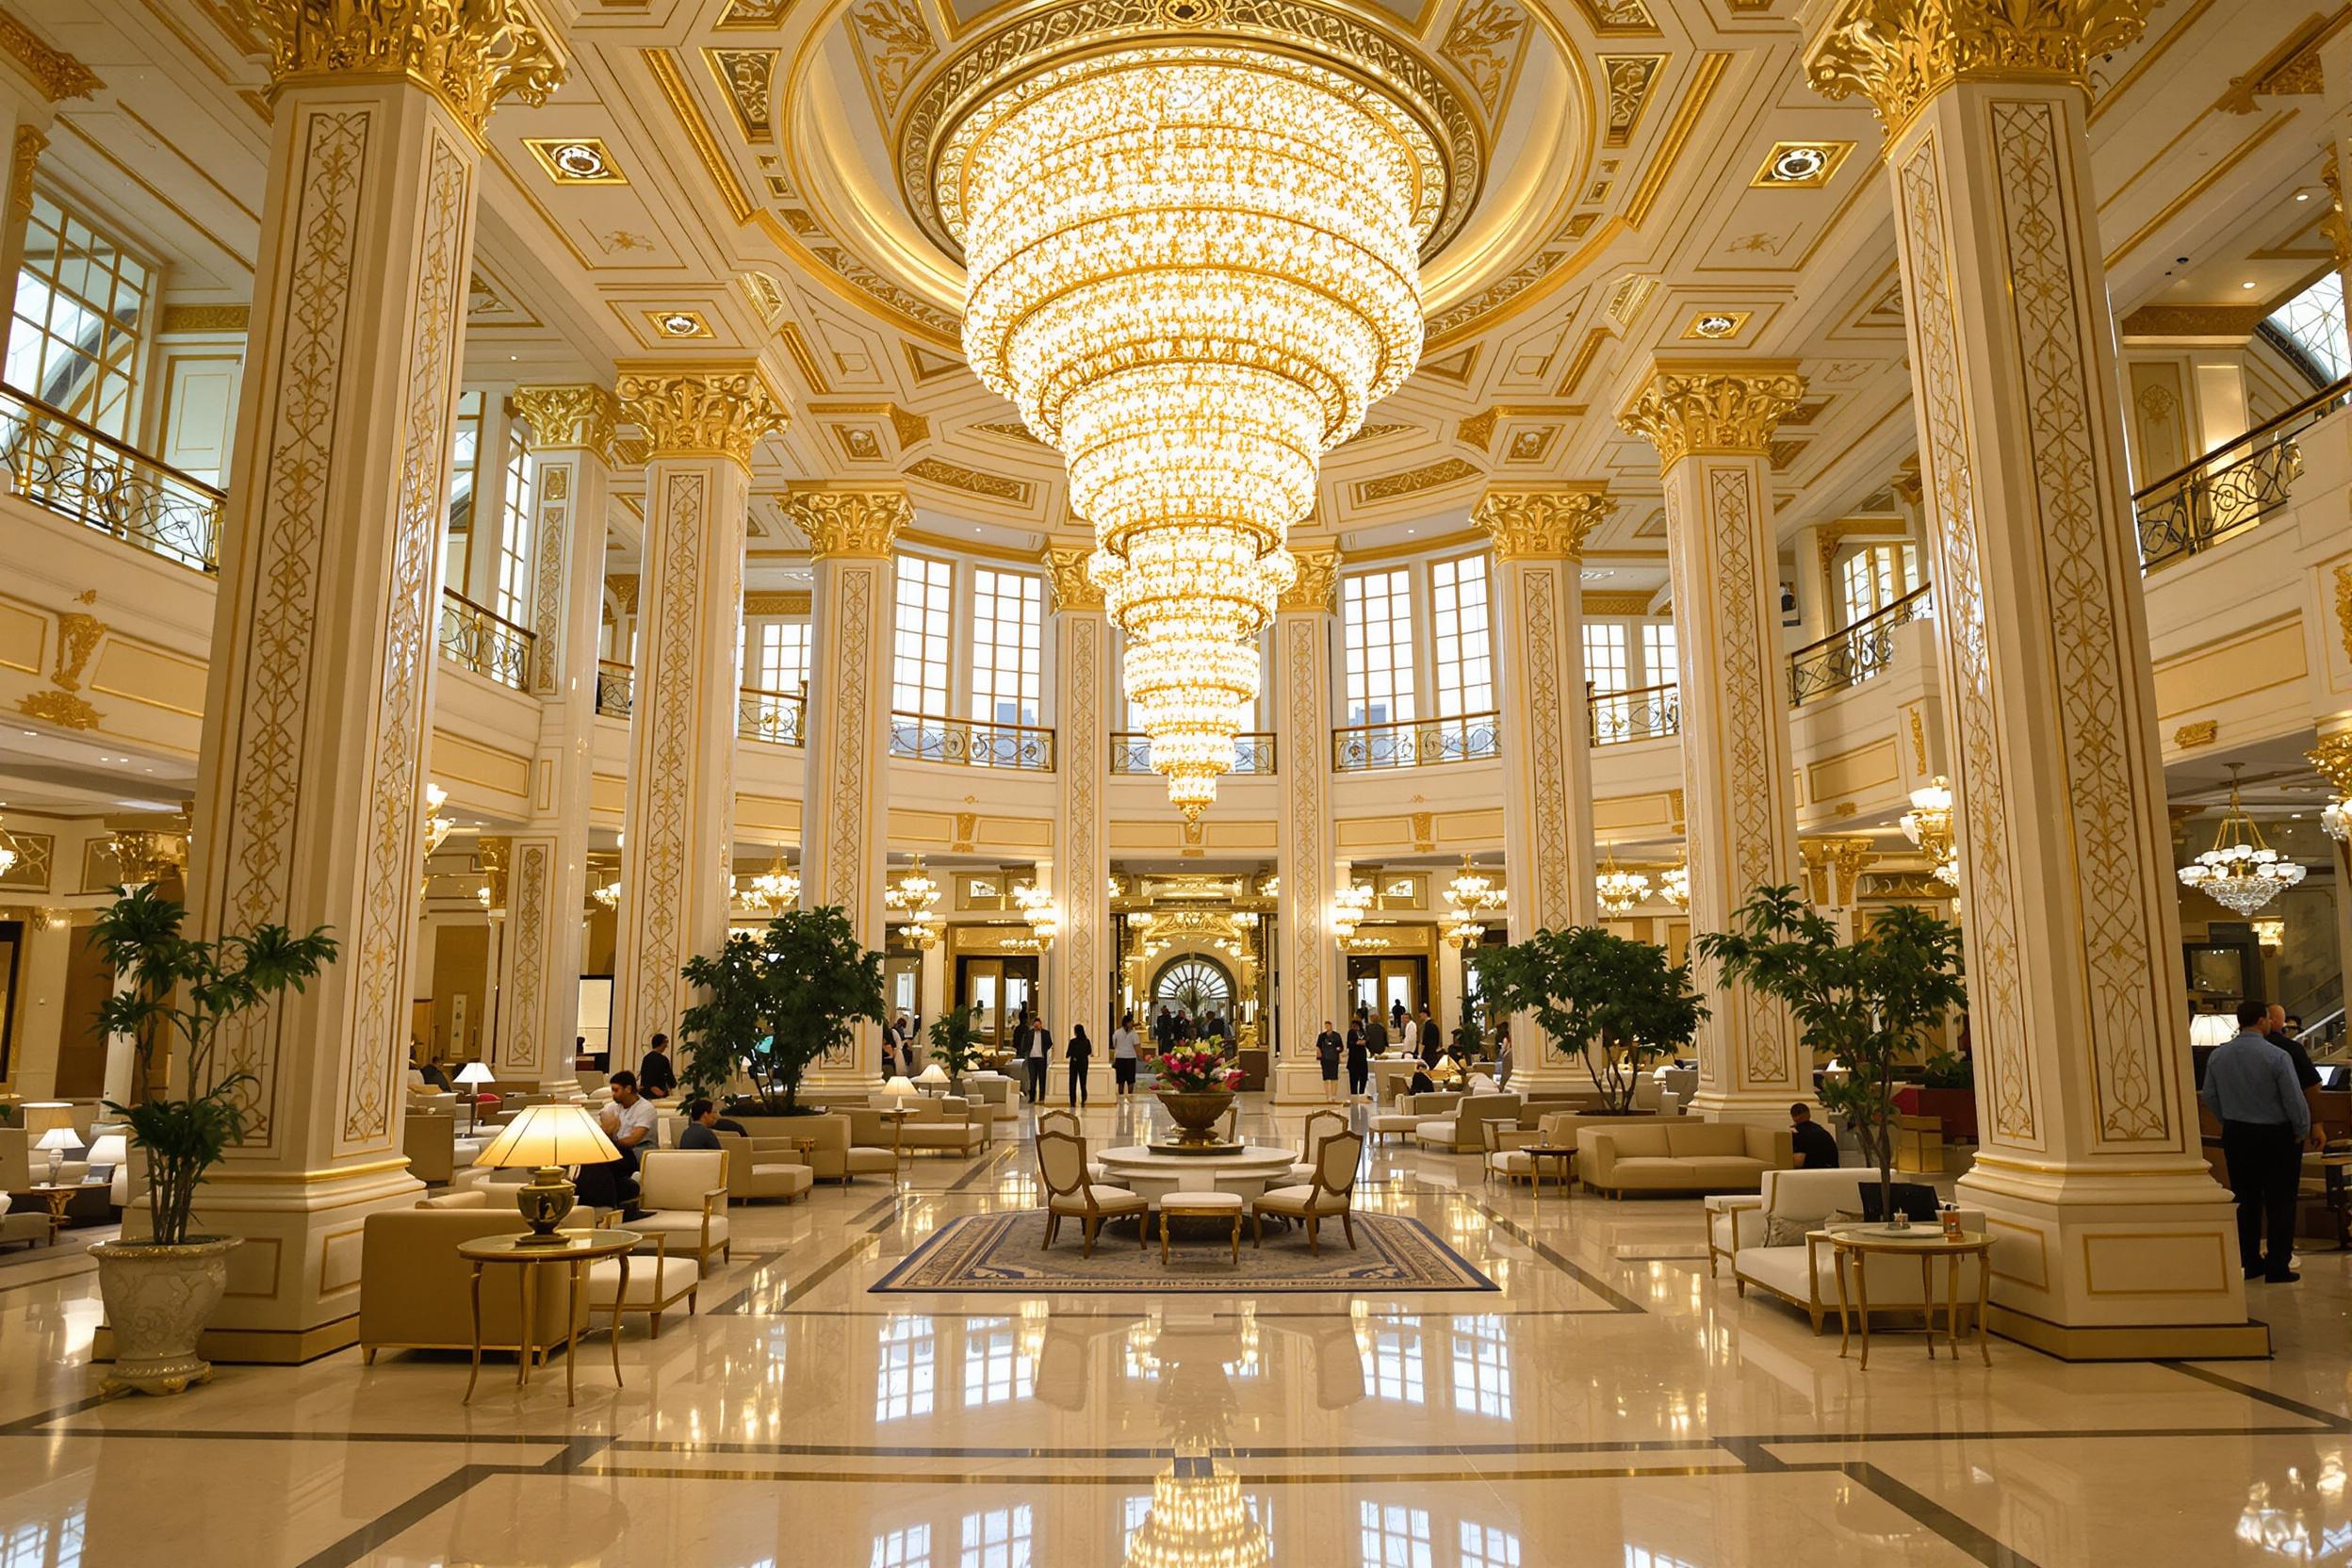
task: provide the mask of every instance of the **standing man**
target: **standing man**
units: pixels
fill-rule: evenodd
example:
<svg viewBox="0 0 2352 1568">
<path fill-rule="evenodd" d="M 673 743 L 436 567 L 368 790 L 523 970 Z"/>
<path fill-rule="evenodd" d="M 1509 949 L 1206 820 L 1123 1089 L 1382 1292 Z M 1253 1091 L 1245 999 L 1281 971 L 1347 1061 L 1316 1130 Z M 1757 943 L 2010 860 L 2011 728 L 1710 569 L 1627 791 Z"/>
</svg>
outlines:
<svg viewBox="0 0 2352 1568">
<path fill-rule="evenodd" d="M 1370 1051 L 1376 1055 L 1385 1054 L 1389 1048 L 1389 1037 L 1379 1012 L 1367 1008 L 1363 1010 L 1365 1040 Z"/>
<path fill-rule="evenodd" d="M 1027 1095 L 1033 1104 L 1040 1104 L 1047 1090 L 1047 1076 L 1053 1052 L 1053 1040 L 1041 1018 L 1033 1015 L 1021 1027 L 1020 1037 L 1021 1056 L 1026 1066 Z"/>
<path fill-rule="evenodd" d="M 2285 1052 L 2292 1061 L 2299 1086 L 2306 1090 L 2317 1087 L 2322 1080 L 2298 1037 L 2300 1021 L 2291 1021 L 2281 1005 L 2273 1003 L 2266 1015 L 2265 1037 L 2274 1046 Z"/>
<path fill-rule="evenodd" d="M 1406 1055 L 1419 1054 L 1423 1037 L 1418 1019 L 1412 1014 L 1404 1014 L 1399 1029 L 1400 1044 Z"/>
<path fill-rule="evenodd" d="M 2222 1121 L 2224 1150 L 2230 1186 L 2236 1199 L 2241 1258 L 2246 1278 L 2284 1283 L 2300 1278 L 2291 1266 L 2301 1151 L 2311 1135 L 2311 1115 L 2290 1058 L 2261 1033 L 2270 1015 L 2265 1004 L 2248 1001 L 2237 1007 L 2240 1035 L 2217 1048 L 2209 1061 L 2200 1099 Z M 2262 1250 L 2265 1224 L 2268 1232 L 2268 1253 Z"/>
<path fill-rule="evenodd" d="M 1348 1079 L 1348 1092 L 1351 1100 L 1367 1097 L 1369 1078 L 1369 1052 L 1367 1042 L 1360 1027 L 1351 1029 L 1343 1042 Z M 1326 1036 L 1331 1032 L 1331 1023 L 1327 1021 L 1324 1026 Z"/>
</svg>

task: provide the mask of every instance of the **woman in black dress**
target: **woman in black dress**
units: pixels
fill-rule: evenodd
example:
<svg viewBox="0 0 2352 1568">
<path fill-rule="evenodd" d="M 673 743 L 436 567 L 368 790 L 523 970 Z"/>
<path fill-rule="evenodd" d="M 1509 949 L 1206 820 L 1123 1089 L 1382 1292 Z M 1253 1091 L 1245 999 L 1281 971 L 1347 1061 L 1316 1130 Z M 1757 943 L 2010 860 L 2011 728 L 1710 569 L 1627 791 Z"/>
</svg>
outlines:
<svg viewBox="0 0 2352 1568">
<path fill-rule="evenodd" d="M 1336 1100 L 1338 1096 L 1337 1086 L 1342 1051 L 1340 1039 L 1327 1026 L 1316 1039 L 1318 1062 L 1327 1100 Z"/>
<path fill-rule="evenodd" d="M 1346 1057 L 1351 1099 L 1367 1095 L 1370 1053 L 1364 1032 L 1360 1025 L 1351 1024 L 1346 1041 Z"/>
<path fill-rule="evenodd" d="M 1073 1108 L 1086 1103 L 1087 1073 L 1093 1048 L 1083 1025 L 1074 1025 L 1064 1053 L 1069 1068 L 1069 1104 Z"/>
</svg>

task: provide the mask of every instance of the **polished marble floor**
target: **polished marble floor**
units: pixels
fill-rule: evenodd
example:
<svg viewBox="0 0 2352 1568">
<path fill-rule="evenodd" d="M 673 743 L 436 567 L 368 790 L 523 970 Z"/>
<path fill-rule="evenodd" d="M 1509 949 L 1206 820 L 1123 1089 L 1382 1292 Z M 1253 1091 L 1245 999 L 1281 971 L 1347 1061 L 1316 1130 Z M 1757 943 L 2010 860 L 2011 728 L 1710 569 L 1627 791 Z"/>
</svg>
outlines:
<svg viewBox="0 0 2352 1568">
<path fill-rule="evenodd" d="M 1117 1568 L 1216 1486 L 1197 1478 L 1202 1452 L 1236 1478 L 1242 1509 L 1279 1563 L 1331 1568 L 1738 1568 L 1741 1565 L 2226 1565 L 2352 1561 L 2346 1453 L 2352 1446 L 2352 1266 L 2328 1251 L 2306 1257 L 2300 1285 L 2255 1289 L 2278 1348 L 2273 1362 L 2070 1366 L 1997 1340 L 1991 1361 L 1927 1359 L 1916 1336 L 1880 1340 L 1867 1375 L 1796 1313 L 1708 1278 L 1696 1202 L 1616 1202 L 1482 1183 L 1477 1158 L 1377 1147 L 1360 1200 L 1424 1221 L 1501 1285 L 1496 1293 L 1384 1298 L 873 1296 L 867 1288 L 949 1217 L 1037 1201 L 1026 1144 L 1002 1137 L 987 1157 L 920 1160 L 896 1192 L 879 1179 L 821 1188 L 812 1203 L 736 1209 L 737 1256 L 707 1284 L 699 1316 L 667 1319 L 658 1342 L 631 1324 L 617 1392 L 602 1347 L 581 1360 L 578 1406 L 565 1409 L 560 1367 L 519 1396 L 501 1379 L 464 1407 L 465 1358 L 345 1352 L 299 1368 L 222 1367 L 215 1383 L 175 1399 L 98 1398 L 86 1355 L 99 1308 L 87 1257 L 37 1255 L 0 1266 L 0 1566 L 682 1563 L 727 1568 Z M 1097 1143 L 1133 1134 L 1115 1107 L 1088 1112 Z M 1243 1130 L 1265 1141 L 1297 1126 L 1254 1105 Z M 1156 1479 L 1182 1502 L 1148 1525 Z"/>
</svg>

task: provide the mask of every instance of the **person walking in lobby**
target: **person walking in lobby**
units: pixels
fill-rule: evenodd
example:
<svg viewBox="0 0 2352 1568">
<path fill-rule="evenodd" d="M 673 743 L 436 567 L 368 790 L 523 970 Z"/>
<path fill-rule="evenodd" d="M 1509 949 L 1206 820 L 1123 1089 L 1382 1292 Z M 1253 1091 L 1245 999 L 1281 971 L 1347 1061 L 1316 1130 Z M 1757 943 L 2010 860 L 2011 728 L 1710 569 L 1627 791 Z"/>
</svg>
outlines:
<svg viewBox="0 0 2352 1568">
<path fill-rule="evenodd" d="M 1138 1065 L 1140 1038 L 1132 1011 L 1122 1014 L 1119 1025 L 1113 1035 L 1112 1056 L 1115 1077 L 1115 1094 L 1121 1099 L 1132 1098 L 1135 1093 Z"/>
<path fill-rule="evenodd" d="M 1082 1023 L 1072 1028 L 1065 1052 L 1069 1069 L 1068 1104 L 1072 1108 L 1081 1107 L 1086 1102 L 1087 1078 L 1093 1047 Z"/>
<path fill-rule="evenodd" d="M 1041 1018 L 1031 1017 L 1021 1025 L 1018 1038 L 1018 1053 L 1025 1064 L 1027 1097 L 1033 1104 L 1040 1104 L 1047 1090 L 1047 1075 L 1052 1054 L 1053 1040 Z"/>
<path fill-rule="evenodd" d="M 1339 1096 L 1338 1083 L 1343 1045 L 1331 1021 L 1326 1020 L 1315 1044 L 1326 1101 L 1336 1101 Z"/>
<path fill-rule="evenodd" d="M 2291 1266 L 2302 1148 L 2311 1135 L 2311 1115 L 2290 1057 L 2262 1035 L 2270 1012 L 2265 1004 L 2247 1001 L 2236 1009 L 2240 1034 L 2215 1050 L 2209 1062 L 2199 1098 L 2221 1120 L 2229 1183 L 2236 1200 L 2241 1259 L 2246 1278 L 2284 1283 L 2300 1278 Z M 2267 1229 L 2268 1252 L 2262 1249 Z"/>
</svg>

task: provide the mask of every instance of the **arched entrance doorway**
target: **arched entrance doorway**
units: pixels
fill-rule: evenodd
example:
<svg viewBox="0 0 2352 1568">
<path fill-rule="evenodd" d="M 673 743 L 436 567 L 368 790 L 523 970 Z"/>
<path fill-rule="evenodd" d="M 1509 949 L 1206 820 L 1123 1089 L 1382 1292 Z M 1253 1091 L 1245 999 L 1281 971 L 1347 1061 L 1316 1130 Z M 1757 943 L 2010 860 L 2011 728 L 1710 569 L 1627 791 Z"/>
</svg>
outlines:
<svg viewBox="0 0 2352 1568">
<path fill-rule="evenodd" d="M 1234 986 L 1232 972 L 1218 961 L 1198 954 L 1184 954 L 1171 958 L 1154 976 L 1150 994 L 1150 1015 L 1155 1019 L 1164 1005 L 1179 1016 L 1197 1020 L 1212 1013 L 1231 1020 L 1234 1010 Z"/>
</svg>

